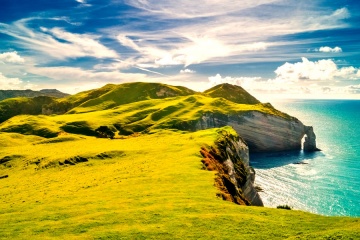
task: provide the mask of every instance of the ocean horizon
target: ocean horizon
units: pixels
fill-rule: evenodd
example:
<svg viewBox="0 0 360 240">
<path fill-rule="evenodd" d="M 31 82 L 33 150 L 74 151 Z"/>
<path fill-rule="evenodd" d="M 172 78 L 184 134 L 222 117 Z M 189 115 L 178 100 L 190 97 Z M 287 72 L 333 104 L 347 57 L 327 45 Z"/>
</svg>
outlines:
<svg viewBox="0 0 360 240">
<path fill-rule="evenodd" d="M 266 207 L 273 207 L 286 204 L 296 209 L 329 216 L 360 216 L 360 191 L 359 187 L 360 179 L 360 129 L 359 125 L 360 113 L 360 100 L 289 100 L 285 101 L 272 103 L 274 107 L 295 117 L 308 126 L 313 126 L 316 135 L 317 146 L 323 151 L 308 153 L 302 151 L 259 154 L 251 154 L 250 158 L 251 164 L 256 171 L 255 183 L 263 189 L 260 194 Z"/>
</svg>

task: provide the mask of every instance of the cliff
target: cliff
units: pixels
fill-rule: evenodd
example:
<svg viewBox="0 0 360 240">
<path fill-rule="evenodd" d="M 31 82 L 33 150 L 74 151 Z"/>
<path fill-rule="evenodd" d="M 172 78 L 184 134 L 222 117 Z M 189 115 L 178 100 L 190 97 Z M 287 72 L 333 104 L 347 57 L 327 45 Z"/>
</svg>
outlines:
<svg viewBox="0 0 360 240">
<path fill-rule="evenodd" d="M 220 134 L 219 138 L 215 141 L 215 145 L 207 148 L 203 147 L 200 152 L 204 158 L 203 158 L 202 162 L 207 170 L 213 170 L 217 171 L 215 182 L 215 184 L 220 191 L 221 192 L 217 195 L 225 200 L 233 202 L 240 205 L 246 205 L 263 206 L 263 203 L 254 186 L 255 172 L 253 168 L 249 166 L 249 151 L 248 147 L 242 138 L 237 135 L 232 134 L 224 130 L 220 130 L 219 134 Z"/>
<path fill-rule="evenodd" d="M 243 138 L 248 145 L 251 152 L 272 152 L 279 151 L 300 150 L 303 137 L 306 135 L 306 143 L 304 146 L 304 150 L 309 151 L 317 151 L 316 142 L 316 138 L 312 127 L 305 126 L 302 122 L 297 119 L 292 117 L 286 118 L 279 116 L 264 113 L 256 111 L 250 111 L 244 114 L 237 114 L 205 113 L 195 124 L 195 129 L 197 130 L 217 127 L 230 126 Z"/>
</svg>

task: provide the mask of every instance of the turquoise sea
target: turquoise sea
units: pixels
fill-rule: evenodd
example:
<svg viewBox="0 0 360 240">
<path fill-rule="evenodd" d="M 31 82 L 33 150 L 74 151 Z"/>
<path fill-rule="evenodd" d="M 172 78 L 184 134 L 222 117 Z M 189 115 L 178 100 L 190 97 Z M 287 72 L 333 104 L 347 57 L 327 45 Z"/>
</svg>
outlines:
<svg viewBox="0 0 360 240">
<path fill-rule="evenodd" d="M 284 152 L 269 154 L 251 154 L 250 159 L 252 165 L 256 171 L 256 178 L 255 183 L 264 190 L 260 194 L 266 206 L 275 207 L 279 205 L 287 204 L 294 208 L 324 215 L 341 216 L 360 216 L 360 100 L 289 100 L 285 102 L 272 102 L 273 106 L 280 110 L 298 118 L 306 125 L 313 126 L 317 141 L 317 146 L 323 151 L 314 153 L 294 152 Z M 301 162 L 305 164 L 294 164 Z"/>
</svg>

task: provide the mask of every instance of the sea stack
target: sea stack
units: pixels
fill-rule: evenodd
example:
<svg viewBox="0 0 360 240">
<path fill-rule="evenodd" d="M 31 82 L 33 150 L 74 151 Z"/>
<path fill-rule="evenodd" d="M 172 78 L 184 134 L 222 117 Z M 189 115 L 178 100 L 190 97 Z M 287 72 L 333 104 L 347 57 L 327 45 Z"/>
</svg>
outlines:
<svg viewBox="0 0 360 240">
<path fill-rule="evenodd" d="M 305 139 L 304 143 L 303 150 L 308 152 L 319 151 L 321 150 L 316 147 L 316 136 L 313 130 L 313 127 L 311 126 L 306 126 L 304 127 L 305 133 Z"/>
</svg>

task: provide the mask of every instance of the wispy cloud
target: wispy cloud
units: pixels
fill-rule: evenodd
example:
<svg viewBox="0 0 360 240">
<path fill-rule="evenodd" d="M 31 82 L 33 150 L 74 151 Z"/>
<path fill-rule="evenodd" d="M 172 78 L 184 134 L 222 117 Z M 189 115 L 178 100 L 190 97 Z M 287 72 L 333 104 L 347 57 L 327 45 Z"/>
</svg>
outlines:
<svg viewBox="0 0 360 240">
<path fill-rule="evenodd" d="M 99 36 L 86 34 L 76 34 L 68 32 L 60 28 L 54 28 L 48 29 L 42 26 L 39 30 L 27 27 L 27 22 L 34 20 L 32 19 L 23 19 L 10 25 L 4 24 L 0 24 L 0 32 L 11 36 L 17 39 L 19 44 L 34 51 L 39 51 L 55 58 L 60 59 L 80 57 L 110 58 L 116 58 L 120 56 L 114 51 L 105 46 L 98 41 Z"/>
<path fill-rule="evenodd" d="M 149 60 L 146 64 L 154 64 L 158 67 L 176 65 L 188 66 L 193 64 L 206 63 L 229 63 L 240 62 L 251 57 L 251 52 L 260 52 L 266 55 L 269 48 L 275 46 L 281 46 L 286 49 L 287 42 L 269 41 L 274 37 L 283 35 L 341 27 L 347 26 L 344 20 L 348 18 L 350 14 L 347 8 L 341 8 L 334 11 L 316 11 L 316 2 L 304 6 L 299 3 L 293 2 L 290 7 L 281 1 L 275 0 L 249 1 L 251 0 L 239 1 L 227 0 L 223 1 L 207 0 L 198 1 L 182 0 L 175 3 L 163 0 L 129 0 L 125 2 L 141 11 L 132 14 L 139 18 L 145 18 L 150 15 L 154 21 L 166 23 L 151 31 L 144 31 L 149 21 L 144 21 L 144 25 L 138 24 L 132 28 L 127 27 L 117 27 L 111 30 L 119 33 L 117 39 L 121 45 L 130 48 L 138 55 Z M 263 13 L 266 8 L 266 18 L 257 13 Z"/>
<path fill-rule="evenodd" d="M 56 80 L 70 82 L 75 81 L 79 82 L 96 81 L 104 82 L 121 83 L 127 81 L 135 81 L 143 79 L 147 76 L 143 74 L 122 73 L 118 71 L 101 71 L 85 70 L 81 68 L 73 67 L 34 67 L 29 69 L 28 68 L 28 72 L 42 76 L 48 77 Z"/>
<path fill-rule="evenodd" d="M 271 3 L 278 2 L 278 0 L 260 0 L 256 1 L 246 0 L 241 1 L 239 0 L 225 0 L 221 1 L 215 0 L 198 0 L 200 1 L 184 0 L 178 1 L 175 3 L 170 1 L 164 0 L 126 0 L 125 2 L 130 5 L 137 8 L 144 10 L 149 13 L 156 15 L 160 15 L 169 19 L 176 18 L 191 18 L 210 17 L 222 15 L 231 13 L 246 9 L 255 7 L 263 4 L 267 4 Z"/>
</svg>

